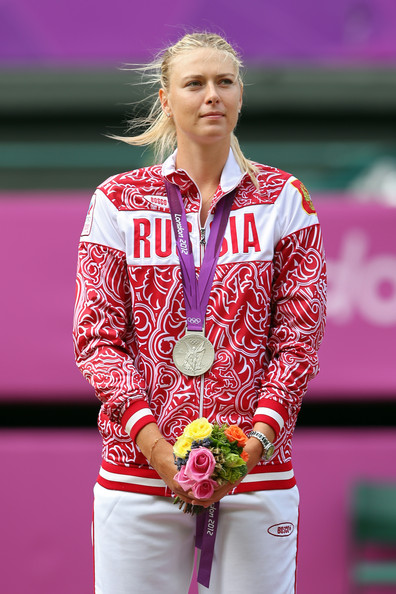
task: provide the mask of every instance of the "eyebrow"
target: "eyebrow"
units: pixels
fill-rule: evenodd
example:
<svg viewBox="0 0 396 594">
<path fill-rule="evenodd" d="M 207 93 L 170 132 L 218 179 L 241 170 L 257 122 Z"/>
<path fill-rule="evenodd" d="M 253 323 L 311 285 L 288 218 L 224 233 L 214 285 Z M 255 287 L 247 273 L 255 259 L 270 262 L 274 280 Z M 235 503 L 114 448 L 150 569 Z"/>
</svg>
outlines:
<svg viewBox="0 0 396 594">
<path fill-rule="evenodd" d="M 206 76 L 202 74 L 189 74 L 182 77 L 182 81 L 193 78 L 203 78 Z M 217 75 L 216 74 L 216 78 L 232 77 L 236 77 L 237 75 L 234 73 L 222 73 Z"/>
</svg>

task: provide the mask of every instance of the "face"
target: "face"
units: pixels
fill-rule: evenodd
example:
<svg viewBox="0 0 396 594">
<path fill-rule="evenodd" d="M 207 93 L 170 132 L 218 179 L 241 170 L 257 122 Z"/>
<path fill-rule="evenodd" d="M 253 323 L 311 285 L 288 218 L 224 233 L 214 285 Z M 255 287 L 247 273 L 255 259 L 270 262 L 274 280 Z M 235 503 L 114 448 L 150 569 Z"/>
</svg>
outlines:
<svg viewBox="0 0 396 594">
<path fill-rule="evenodd" d="M 182 143 L 191 142 L 206 144 L 216 142 L 230 142 L 230 136 L 236 125 L 242 102 L 242 86 L 239 80 L 237 67 L 232 58 L 222 51 L 206 48 L 202 48 L 185 52 L 174 58 L 170 66 L 169 91 L 160 90 L 160 98 L 164 111 L 172 117 L 176 128 L 178 146 Z"/>
</svg>

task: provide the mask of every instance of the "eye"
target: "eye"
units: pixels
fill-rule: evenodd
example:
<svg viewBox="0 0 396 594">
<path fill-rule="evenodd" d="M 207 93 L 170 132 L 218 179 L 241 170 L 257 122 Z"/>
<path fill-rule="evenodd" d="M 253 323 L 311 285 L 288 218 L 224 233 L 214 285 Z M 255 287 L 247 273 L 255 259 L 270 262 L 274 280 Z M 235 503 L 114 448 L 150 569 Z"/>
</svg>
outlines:
<svg viewBox="0 0 396 594">
<path fill-rule="evenodd" d="M 235 82 L 232 79 L 228 78 L 224 78 L 219 80 L 220 84 L 224 86 L 232 85 Z"/>
<path fill-rule="evenodd" d="M 201 82 L 198 80 L 191 80 L 186 83 L 186 87 L 197 87 L 201 86 Z"/>
</svg>

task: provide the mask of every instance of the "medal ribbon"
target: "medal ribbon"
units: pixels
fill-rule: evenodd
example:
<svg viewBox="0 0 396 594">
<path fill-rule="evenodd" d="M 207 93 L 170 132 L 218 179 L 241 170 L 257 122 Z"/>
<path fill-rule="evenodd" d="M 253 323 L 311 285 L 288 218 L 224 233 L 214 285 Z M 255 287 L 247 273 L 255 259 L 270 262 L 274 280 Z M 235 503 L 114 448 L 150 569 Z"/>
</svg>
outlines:
<svg viewBox="0 0 396 594">
<path fill-rule="evenodd" d="M 206 310 L 208 303 L 216 267 L 229 216 L 236 191 L 235 189 L 220 200 L 217 206 L 212 224 L 209 238 L 200 271 L 198 281 L 196 275 L 193 254 L 188 228 L 187 217 L 180 190 L 176 186 L 165 179 L 165 184 L 177 246 L 177 251 L 181 268 L 182 280 L 188 330 L 197 331 L 203 331 Z"/>
<path fill-rule="evenodd" d="M 219 515 L 219 510 L 220 504 L 217 502 L 210 506 L 207 510 L 196 517 L 196 546 L 201 550 L 201 554 L 199 564 L 197 580 L 199 584 L 209 588 L 214 549 L 216 535 Z"/>
<path fill-rule="evenodd" d="M 220 251 L 233 202 L 236 193 L 236 189 L 225 196 L 217 205 L 198 280 L 195 271 L 195 267 L 186 214 L 180 190 L 177 186 L 165 180 L 165 184 L 177 246 L 177 251 L 181 268 L 182 280 L 188 331 L 203 331 L 205 316 Z M 205 512 L 196 517 L 196 545 L 201 551 L 197 582 L 208 588 L 209 587 L 219 512 L 219 503 L 217 502 L 209 507 Z"/>
</svg>

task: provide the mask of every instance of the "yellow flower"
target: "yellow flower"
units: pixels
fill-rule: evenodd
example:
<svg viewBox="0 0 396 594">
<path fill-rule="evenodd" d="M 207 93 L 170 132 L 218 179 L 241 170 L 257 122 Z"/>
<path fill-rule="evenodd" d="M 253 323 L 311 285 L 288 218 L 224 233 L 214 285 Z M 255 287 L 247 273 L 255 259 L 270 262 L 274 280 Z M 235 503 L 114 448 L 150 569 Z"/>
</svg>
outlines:
<svg viewBox="0 0 396 594">
<path fill-rule="evenodd" d="M 173 451 L 176 457 L 182 458 L 184 459 L 187 455 L 190 449 L 193 439 L 186 437 L 183 433 L 176 441 L 173 447 Z"/>
<path fill-rule="evenodd" d="M 185 428 L 184 433 L 185 436 L 193 440 L 201 440 L 205 438 L 210 436 L 212 432 L 212 425 L 207 419 L 203 417 L 192 422 Z"/>
</svg>

